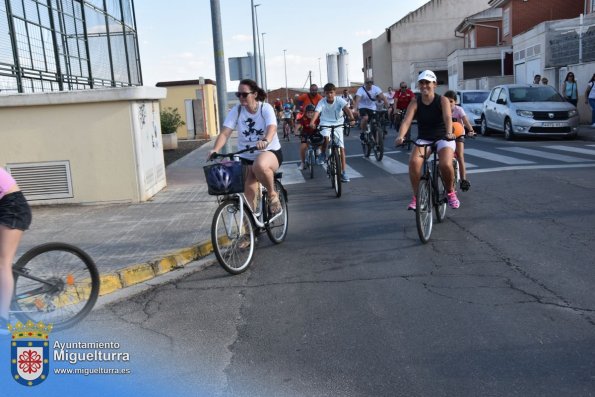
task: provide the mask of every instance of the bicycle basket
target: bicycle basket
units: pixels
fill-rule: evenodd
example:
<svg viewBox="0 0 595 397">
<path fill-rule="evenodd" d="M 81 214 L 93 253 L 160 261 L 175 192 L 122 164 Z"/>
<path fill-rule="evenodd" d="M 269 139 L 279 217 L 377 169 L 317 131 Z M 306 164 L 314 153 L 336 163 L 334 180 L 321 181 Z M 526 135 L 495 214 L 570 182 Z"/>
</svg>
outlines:
<svg viewBox="0 0 595 397">
<path fill-rule="evenodd" d="M 315 146 L 322 145 L 324 138 L 319 132 L 317 132 L 309 136 L 309 141 L 310 139 L 311 144 Z"/>
<path fill-rule="evenodd" d="M 244 181 L 245 167 L 241 164 L 243 163 L 235 161 L 237 162 L 224 162 L 208 165 L 203 167 L 208 187 L 208 194 L 213 195 L 223 195 L 236 193 L 240 193 L 244 191 Z"/>
</svg>

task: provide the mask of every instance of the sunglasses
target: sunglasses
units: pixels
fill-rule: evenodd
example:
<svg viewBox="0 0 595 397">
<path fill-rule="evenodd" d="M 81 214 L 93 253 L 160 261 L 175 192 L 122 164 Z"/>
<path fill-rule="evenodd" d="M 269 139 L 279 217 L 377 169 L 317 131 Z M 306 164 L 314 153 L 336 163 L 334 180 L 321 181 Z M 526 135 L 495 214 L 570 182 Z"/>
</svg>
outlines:
<svg viewBox="0 0 595 397">
<path fill-rule="evenodd" d="M 235 94 L 237 98 L 247 98 L 248 95 L 253 93 L 251 92 L 236 92 Z"/>
<path fill-rule="evenodd" d="M 404 89 L 408 88 L 406 87 L 408 86 L 402 86 L 399 88 Z"/>
<path fill-rule="evenodd" d="M 421 85 L 428 85 L 432 83 L 428 80 L 420 80 L 417 82 Z"/>
</svg>

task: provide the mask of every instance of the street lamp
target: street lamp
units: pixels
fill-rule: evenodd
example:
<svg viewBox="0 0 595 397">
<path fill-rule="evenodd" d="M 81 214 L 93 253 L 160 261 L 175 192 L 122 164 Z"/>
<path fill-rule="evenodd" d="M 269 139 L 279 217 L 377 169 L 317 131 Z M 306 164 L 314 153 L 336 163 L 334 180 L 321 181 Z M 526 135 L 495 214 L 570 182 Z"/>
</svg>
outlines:
<svg viewBox="0 0 595 397">
<path fill-rule="evenodd" d="M 289 98 L 287 81 L 287 76 L 286 59 L 286 49 L 283 50 L 284 61 L 285 79 L 286 97 L 287 101 Z"/>
<path fill-rule="evenodd" d="M 254 79 L 256 82 L 258 86 L 259 82 L 259 63 L 257 59 L 258 54 L 257 47 L 257 39 L 255 19 L 255 9 L 254 2 L 255 1 L 251 0 L 252 20 L 253 39 L 254 61 Z"/>
<path fill-rule="evenodd" d="M 266 56 L 265 47 L 264 36 L 266 33 L 267 32 L 263 32 L 261 33 L 262 37 L 262 41 L 263 61 L 263 74 L 264 80 L 263 78 L 264 84 L 265 93 L 268 89 L 267 79 L 266 68 Z"/>
<path fill-rule="evenodd" d="M 254 6 L 255 24 L 256 28 L 257 50 L 258 51 L 256 59 L 257 59 L 258 69 L 257 76 L 258 74 L 259 87 L 260 85 L 262 89 L 264 85 L 261 56 L 260 37 L 258 19 L 257 9 L 256 8 L 262 4 L 255 4 Z"/>
</svg>

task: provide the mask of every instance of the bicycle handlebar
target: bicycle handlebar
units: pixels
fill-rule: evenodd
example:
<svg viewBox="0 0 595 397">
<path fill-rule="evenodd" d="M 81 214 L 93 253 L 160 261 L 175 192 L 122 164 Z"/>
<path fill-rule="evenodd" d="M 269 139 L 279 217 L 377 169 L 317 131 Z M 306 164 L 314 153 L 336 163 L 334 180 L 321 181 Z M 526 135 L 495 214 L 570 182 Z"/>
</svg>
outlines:
<svg viewBox="0 0 595 397">
<path fill-rule="evenodd" d="M 224 154 L 218 153 L 215 152 L 211 154 L 208 160 L 210 161 L 214 160 L 218 158 L 228 158 L 233 159 L 234 156 L 240 154 L 247 152 L 251 152 L 251 153 L 257 150 L 260 150 L 255 146 L 251 147 L 247 147 L 244 149 L 240 150 L 236 152 Z"/>
<path fill-rule="evenodd" d="M 341 124 L 339 125 L 333 125 L 329 126 L 323 125 L 319 125 L 319 127 L 320 129 L 325 128 L 335 129 L 336 128 L 345 126 L 343 125 L 345 124 Z"/>
</svg>

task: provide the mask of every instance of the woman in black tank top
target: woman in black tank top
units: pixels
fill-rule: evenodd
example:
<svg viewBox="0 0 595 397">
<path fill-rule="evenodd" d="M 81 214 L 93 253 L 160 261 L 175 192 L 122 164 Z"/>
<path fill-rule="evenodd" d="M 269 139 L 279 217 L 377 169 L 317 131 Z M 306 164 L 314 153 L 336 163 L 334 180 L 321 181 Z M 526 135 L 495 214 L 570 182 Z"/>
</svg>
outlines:
<svg viewBox="0 0 595 397">
<path fill-rule="evenodd" d="M 435 93 L 437 78 L 431 70 L 424 70 L 418 77 L 418 84 L 421 94 L 416 101 L 410 101 L 405 118 L 401 124 L 394 145 L 401 145 L 414 117 L 417 116 L 418 128 L 418 140 L 431 141 L 442 138 L 447 139 L 454 139 L 452 132 L 452 117 L 450 105 L 448 99 Z M 460 204 L 454 186 L 454 179 L 453 158 L 456 145 L 454 141 L 441 140 L 436 144 L 439 152 L 440 169 L 448 194 L 448 203 L 451 208 L 458 208 Z M 407 209 L 416 210 L 416 200 L 415 196 L 417 192 L 423 163 L 423 148 L 417 147 L 411 153 L 409 164 L 409 173 L 413 194 L 413 198 Z"/>
</svg>

